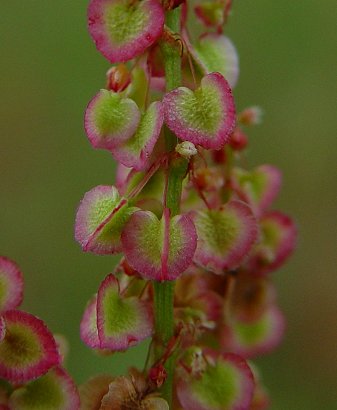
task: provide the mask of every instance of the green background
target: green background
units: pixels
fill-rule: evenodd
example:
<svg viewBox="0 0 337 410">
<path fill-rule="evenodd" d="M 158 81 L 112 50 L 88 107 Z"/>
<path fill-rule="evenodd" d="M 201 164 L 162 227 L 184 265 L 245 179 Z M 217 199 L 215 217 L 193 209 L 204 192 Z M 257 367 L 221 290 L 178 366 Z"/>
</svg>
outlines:
<svg viewBox="0 0 337 410">
<path fill-rule="evenodd" d="M 71 346 L 67 367 L 79 383 L 90 375 L 103 371 L 120 373 L 126 370 L 126 359 L 133 364 L 142 363 L 144 353 L 139 348 L 107 358 L 97 357 L 80 342 L 78 331 L 79 321 L 85 304 L 102 279 L 114 267 L 115 259 L 82 254 L 73 237 L 73 224 L 76 207 L 83 194 L 95 185 L 114 183 L 114 163 L 107 152 L 92 150 L 83 132 L 83 112 L 88 101 L 105 82 L 105 72 L 109 65 L 96 50 L 86 31 L 86 2 L 78 0 L 2 0 L 0 18 L 1 153 L 0 158 L 0 253 L 16 260 L 24 271 L 26 284 L 24 308 L 44 318 L 53 331 L 66 334 Z M 239 110 L 251 104 L 261 105 L 266 113 L 264 123 L 250 132 L 249 164 L 274 163 L 284 172 L 284 188 L 275 206 L 296 217 L 300 232 L 298 250 L 287 266 L 274 275 L 279 291 L 279 301 L 288 319 L 288 331 L 284 342 L 277 352 L 257 361 L 261 366 L 266 384 L 272 393 L 274 409 L 337 409 L 337 357 L 336 204 L 336 33 L 337 9 L 335 1 L 293 0 L 236 1 L 228 32 L 238 49 L 241 61 L 241 75 L 235 94 Z"/>
</svg>

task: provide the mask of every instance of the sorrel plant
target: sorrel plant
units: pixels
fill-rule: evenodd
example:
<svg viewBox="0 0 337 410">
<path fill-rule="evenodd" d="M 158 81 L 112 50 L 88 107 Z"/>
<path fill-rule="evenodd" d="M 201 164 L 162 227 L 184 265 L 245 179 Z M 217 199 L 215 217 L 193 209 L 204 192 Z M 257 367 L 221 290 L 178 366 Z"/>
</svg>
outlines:
<svg viewBox="0 0 337 410">
<path fill-rule="evenodd" d="M 15 263 L 5 258 L 0 258 L 0 378 L 5 380 L 0 386 L 0 409 L 114 409 L 259 410 L 268 408 L 269 400 L 257 369 L 250 359 L 270 351 L 281 341 L 285 325 L 284 317 L 278 307 L 271 274 L 285 262 L 295 246 L 296 229 L 292 219 L 271 207 L 281 186 L 281 172 L 273 165 L 263 165 L 251 170 L 244 166 L 245 150 L 249 142 L 247 130 L 261 121 L 261 109 L 250 107 L 237 114 L 232 91 L 236 84 L 239 72 L 237 51 L 224 32 L 233 5 L 230 0 L 205 1 L 199 4 L 174 0 L 91 0 L 88 9 L 88 28 L 97 48 L 112 65 L 107 73 L 105 86 L 90 100 L 85 113 L 85 130 L 92 148 L 108 150 L 118 163 L 115 185 L 95 187 L 85 194 L 77 210 L 74 236 L 84 251 L 102 255 L 121 254 L 120 262 L 113 272 L 108 274 L 86 306 L 80 326 L 81 338 L 86 345 L 102 354 L 124 351 L 146 339 L 150 341 L 143 369 L 130 368 L 128 375 L 118 376 L 99 374 L 80 386 L 80 394 L 62 367 L 62 339 L 54 337 L 39 318 L 17 309 L 22 300 L 22 275 Z M 189 24 L 193 23 L 193 13 L 206 29 L 198 38 L 191 36 Z"/>
</svg>

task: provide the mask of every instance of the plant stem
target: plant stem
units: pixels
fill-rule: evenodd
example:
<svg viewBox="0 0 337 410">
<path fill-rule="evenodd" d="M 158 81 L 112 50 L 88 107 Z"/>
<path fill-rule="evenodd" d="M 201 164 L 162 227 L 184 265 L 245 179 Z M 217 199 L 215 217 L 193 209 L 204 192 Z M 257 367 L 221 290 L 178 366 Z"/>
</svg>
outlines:
<svg viewBox="0 0 337 410">
<path fill-rule="evenodd" d="M 156 360 L 160 359 L 169 341 L 174 335 L 174 317 L 173 313 L 174 303 L 174 293 L 175 281 L 167 281 L 165 282 L 154 282 L 154 299 L 155 321 L 155 340 L 159 345 L 155 352 Z M 166 205 L 170 210 L 171 217 L 179 213 L 182 185 L 182 181 L 186 174 L 188 164 L 187 159 L 181 158 L 175 158 L 171 161 L 168 178 L 168 184 L 166 198 Z M 170 356 L 166 362 L 165 367 L 167 374 L 167 378 L 162 388 L 162 394 L 171 407 L 174 370 L 174 357 Z"/>
<path fill-rule="evenodd" d="M 161 282 L 154 282 L 155 334 L 155 339 L 161 347 L 155 351 L 155 360 L 159 360 L 163 353 L 163 347 L 165 348 L 174 334 L 174 318 L 173 314 L 174 300 L 174 281 Z M 169 165 L 166 198 L 166 207 L 170 209 L 170 217 L 179 214 L 183 178 L 185 177 L 188 163 L 184 158 L 174 158 Z M 166 90 L 169 91 L 181 85 L 181 58 L 179 48 L 165 42 L 162 46 L 164 57 L 166 84 Z M 174 360 L 172 356 L 165 362 L 165 367 L 167 374 L 167 378 L 162 388 L 162 394 L 171 408 L 172 404 L 172 391 L 174 371 Z M 178 34 L 180 30 L 180 7 L 166 13 L 166 24 L 171 31 Z M 165 131 L 167 151 L 170 151 L 174 149 L 177 137 L 167 129 Z"/>
<path fill-rule="evenodd" d="M 166 85 L 166 91 L 170 91 L 177 87 L 181 85 L 181 59 L 179 47 L 171 46 L 173 45 L 166 43 L 162 43 L 162 49 L 164 56 L 165 73 Z M 166 13 L 166 19 L 165 23 L 168 28 L 174 33 L 180 34 L 180 19 L 181 11 L 179 6 L 173 10 Z"/>
<path fill-rule="evenodd" d="M 181 57 L 179 48 L 177 45 L 173 45 L 167 42 L 162 42 L 161 49 L 163 54 L 164 60 L 165 73 L 166 87 L 166 91 L 168 92 L 180 86 L 182 77 L 181 70 Z M 166 12 L 166 19 L 165 23 L 168 28 L 174 33 L 179 34 L 180 30 L 180 24 L 181 6 L 171 11 Z M 173 150 L 176 144 L 177 140 L 176 136 L 165 126 L 165 132 L 166 146 L 169 151 Z"/>
</svg>

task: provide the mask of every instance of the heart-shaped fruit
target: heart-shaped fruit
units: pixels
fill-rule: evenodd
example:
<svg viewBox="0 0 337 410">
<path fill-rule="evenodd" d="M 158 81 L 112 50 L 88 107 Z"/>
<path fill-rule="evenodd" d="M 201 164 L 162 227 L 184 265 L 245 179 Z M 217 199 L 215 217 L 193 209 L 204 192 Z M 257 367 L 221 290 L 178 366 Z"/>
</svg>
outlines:
<svg viewBox="0 0 337 410">
<path fill-rule="evenodd" d="M 57 347 L 54 337 L 47 328 L 43 321 L 36 317 L 28 313 L 17 310 L 8 310 L 3 315 L 6 328 L 5 336 L 0 343 L 0 377 L 14 383 L 22 383 L 36 378 L 44 374 L 52 367 L 59 364 L 61 359 Z"/>
<path fill-rule="evenodd" d="M 282 178 L 280 170 L 273 166 L 269 165 L 262 165 L 251 171 L 247 171 L 237 167 L 232 170 L 231 182 L 232 186 L 239 197 L 250 205 L 257 217 L 260 217 L 269 207 L 278 195 L 281 186 Z"/>
<path fill-rule="evenodd" d="M 138 126 L 140 119 L 140 112 L 135 102 L 131 99 L 122 97 L 121 94 L 106 90 L 101 90 L 89 103 L 86 109 L 84 123 L 86 133 L 90 142 L 94 148 L 100 148 L 110 150 L 129 139 L 135 132 Z"/>
<path fill-rule="evenodd" d="M 80 398 L 75 383 L 65 371 L 65 370 L 60 367 L 55 367 L 45 375 L 15 390 L 10 397 L 9 402 L 9 409 L 24 410 L 50 409 L 67 410 L 76 410 L 80 408 Z"/>
<path fill-rule="evenodd" d="M 136 132 L 129 140 L 117 147 L 112 151 L 113 155 L 117 161 L 128 167 L 138 170 L 143 170 L 147 165 L 154 146 L 158 139 L 164 119 L 162 103 L 158 101 L 151 104 L 143 115 Z"/>
<path fill-rule="evenodd" d="M 228 83 L 220 73 L 212 73 L 205 76 L 201 81 L 201 85 L 197 90 L 193 91 L 185 87 L 180 87 L 166 94 L 163 101 L 165 117 L 165 121 L 170 129 L 180 138 L 201 146 L 207 149 L 221 149 L 228 141 L 235 124 L 235 108 L 234 101 L 230 87 Z"/>
<path fill-rule="evenodd" d="M 192 216 L 197 231 L 198 239 L 198 246 L 194 256 L 194 261 L 201 266 L 215 273 L 221 273 L 227 269 L 233 269 L 237 267 L 250 250 L 257 237 L 257 226 L 256 221 L 249 206 L 240 201 L 230 201 L 218 210 L 193 211 Z"/>
<path fill-rule="evenodd" d="M 194 47 L 190 47 L 190 51 L 205 75 L 212 72 L 218 72 L 224 76 L 232 88 L 236 85 L 239 72 L 239 62 L 236 50 L 232 42 L 228 38 L 221 34 L 211 33 L 207 33 L 201 37 Z"/>
<path fill-rule="evenodd" d="M 7 310 L 16 308 L 21 304 L 23 297 L 23 276 L 19 268 L 16 263 L 9 259 L 5 257 L 0 257 L 0 312 L 3 312 Z"/>
<path fill-rule="evenodd" d="M 124 198 L 120 196 L 118 190 L 113 186 L 97 186 L 85 194 L 79 206 L 76 217 L 75 228 L 75 239 L 81 244 L 83 251 L 99 254 L 111 254 L 121 252 L 121 247 L 120 236 L 125 224 L 131 215 L 137 208 L 128 206 L 128 201 Z"/>
<path fill-rule="evenodd" d="M 257 319 L 253 321 L 234 320 L 228 325 L 223 326 L 221 336 L 221 342 L 223 350 L 233 352 L 245 358 L 249 358 L 269 352 L 275 348 L 281 341 L 285 330 L 285 320 L 283 315 L 279 309 L 273 305 L 272 305 Z"/>
<path fill-rule="evenodd" d="M 162 219 L 159 221 L 155 214 L 149 211 L 139 211 L 133 214 L 122 233 L 122 242 L 124 253 L 129 264 L 145 278 L 159 281 L 176 279 L 181 273 L 187 269 L 191 262 L 196 248 L 197 240 L 195 228 L 193 223 L 189 216 L 185 215 L 178 215 L 170 219 L 168 209 L 165 209 Z"/>
<path fill-rule="evenodd" d="M 270 211 L 263 215 L 263 216 L 260 220 L 261 234 L 261 238 L 259 242 L 255 247 L 248 260 L 246 265 L 249 270 L 259 275 L 263 275 L 279 268 L 291 254 L 296 245 L 297 229 L 293 220 L 286 215 L 278 211 Z"/>
<path fill-rule="evenodd" d="M 141 54 L 158 39 L 162 32 L 164 23 L 164 11 L 159 1 L 155 0 L 132 1 L 126 0 L 91 0 L 88 10 L 88 21 L 89 31 L 95 43 L 98 50 L 111 62 L 125 62 Z"/>
<path fill-rule="evenodd" d="M 240 410 L 250 408 L 251 401 L 254 389 L 254 377 L 247 363 L 239 356 L 229 353 L 220 355 L 209 350 L 202 355 L 204 362 L 203 368 L 198 374 L 188 373 L 181 373 L 177 386 L 177 393 L 180 402 L 184 409 L 189 410 Z"/>
<path fill-rule="evenodd" d="M 80 325 L 80 335 L 82 340 L 85 344 L 91 348 L 96 349 L 100 349 L 100 342 L 98 337 L 97 320 L 97 294 L 95 294 L 88 302 L 85 309 Z"/>
<path fill-rule="evenodd" d="M 123 297 L 120 293 L 119 284 L 114 275 L 110 274 L 105 279 L 100 286 L 97 297 L 97 322 L 98 336 L 100 343 L 100 348 L 112 350 L 126 350 L 130 345 L 134 345 L 138 343 L 151 335 L 153 330 L 153 318 L 152 311 L 149 304 L 136 297 Z"/>
</svg>

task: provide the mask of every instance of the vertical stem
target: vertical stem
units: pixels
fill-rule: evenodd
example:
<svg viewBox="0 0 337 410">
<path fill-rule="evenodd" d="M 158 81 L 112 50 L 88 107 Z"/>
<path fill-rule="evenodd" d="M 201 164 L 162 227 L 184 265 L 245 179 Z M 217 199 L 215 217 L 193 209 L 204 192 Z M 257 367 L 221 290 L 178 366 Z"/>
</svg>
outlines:
<svg viewBox="0 0 337 410">
<path fill-rule="evenodd" d="M 160 346 L 167 346 L 167 344 L 172 337 L 174 332 L 174 319 L 173 315 L 174 293 L 174 281 L 161 282 L 154 282 L 155 333 L 155 337 Z M 170 164 L 169 168 L 167 192 L 166 197 L 166 207 L 170 209 L 170 213 L 171 217 L 178 214 L 180 206 L 182 186 L 182 181 L 186 174 L 188 162 L 182 158 L 175 158 Z M 166 84 L 167 92 L 181 85 L 181 60 L 179 48 L 166 43 L 162 45 L 164 57 Z M 170 408 L 172 404 L 172 392 L 174 369 L 174 360 L 171 356 L 167 361 L 165 365 L 167 373 L 167 379 L 163 386 L 162 391 L 163 396 L 169 404 Z M 166 13 L 166 25 L 175 33 L 179 33 L 180 29 L 180 7 Z M 171 151 L 174 147 L 177 139 L 173 133 L 166 129 L 165 131 L 167 150 Z M 156 351 L 156 360 L 160 359 L 163 353 L 163 349 L 159 347 Z"/>
<path fill-rule="evenodd" d="M 155 321 L 155 328 L 156 340 L 159 344 L 159 348 L 156 349 L 156 360 L 160 359 L 163 353 L 162 345 L 165 347 L 174 334 L 174 317 L 173 313 L 174 303 L 174 293 L 175 281 L 169 281 L 165 282 L 154 282 L 154 299 Z M 171 217 L 179 213 L 182 187 L 182 181 L 186 174 L 188 163 L 186 159 L 182 158 L 175 158 L 170 165 L 167 190 L 166 205 L 170 210 Z M 167 374 L 167 378 L 162 388 L 162 394 L 169 404 L 171 409 L 173 380 L 174 372 L 174 359 L 171 355 L 166 362 L 165 367 Z"/>
<path fill-rule="evenodd" d="M 178 45 L 174 45 L 164 42 L 161 47 L 164 59 L 165 74 L 166 86 L 166 91 L 170 91 L 180 86 L 182 77 L 181 70 L 181 58 L 180 51 Z M 173 10 L 166 12 L 166 18 L 165 23 L 168 28 L 174 33 L 180 34 L 180 26 L 181 6 Z M 175 146 L 177 139 L 175 135 L 167 128 L 165 128 L 166 145 L 168 150 L 169 151 L 173 150 Z"/>
<path fill-rule="evenodd" d="M 169 91 L 181 85 L 181 60 L 179 47 L 172 47 L 172 45 L 165 42 L 162 46 L 164 57 L 165 70 L 166 86 L 166 90 Z M 180 33 L 180 19 L 181 11 L 179 6 L 173 10 L 166 13 L 166 20 L 165 22 L 168 28 L 174 33 Z"/>
</svg>

